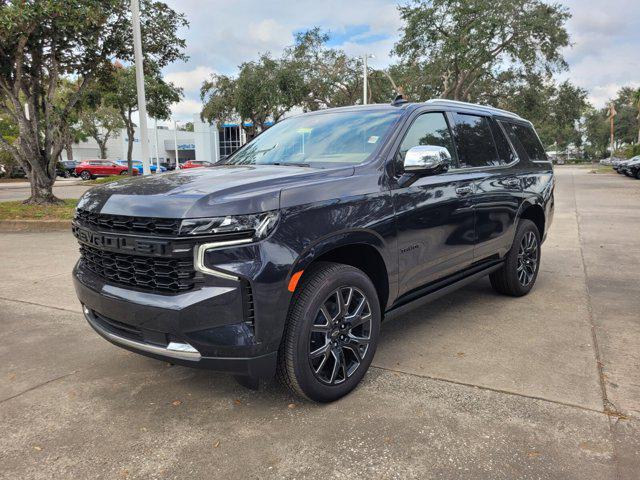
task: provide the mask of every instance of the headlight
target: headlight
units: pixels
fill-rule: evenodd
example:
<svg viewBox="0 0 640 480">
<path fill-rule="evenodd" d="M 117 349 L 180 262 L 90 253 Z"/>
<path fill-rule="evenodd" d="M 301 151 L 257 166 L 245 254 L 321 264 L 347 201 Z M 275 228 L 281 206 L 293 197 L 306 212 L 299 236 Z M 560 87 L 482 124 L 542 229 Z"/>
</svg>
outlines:
<svg viewBox="0 0 640 480">
<path fill-rule="evenodd" d="M 244 233 L 247 237 L 256 241 L 267 237 L 273 230 L 277 222 L 278 214 L 276 211 L 272 211 L 257 214 L 207 218 L 187 219 L 183 220 L 180 227 L 180 235 L 202 235 L 239 234 Z"/>
</svg>

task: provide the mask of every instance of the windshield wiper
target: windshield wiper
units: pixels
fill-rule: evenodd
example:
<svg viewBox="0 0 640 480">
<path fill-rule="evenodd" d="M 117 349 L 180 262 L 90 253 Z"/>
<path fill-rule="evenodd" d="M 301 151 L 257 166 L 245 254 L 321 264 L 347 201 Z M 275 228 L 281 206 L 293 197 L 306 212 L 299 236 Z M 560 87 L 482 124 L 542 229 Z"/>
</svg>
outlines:
<svg viewBox="0 0 640 480">
<path fill-rule="evenodd" d="M 286 162 L 274 162 L 269 165 L 286 166 L 293 166 L 306 167 L 310 167 L 310 164 L 306 163 Z"/>
</svg>

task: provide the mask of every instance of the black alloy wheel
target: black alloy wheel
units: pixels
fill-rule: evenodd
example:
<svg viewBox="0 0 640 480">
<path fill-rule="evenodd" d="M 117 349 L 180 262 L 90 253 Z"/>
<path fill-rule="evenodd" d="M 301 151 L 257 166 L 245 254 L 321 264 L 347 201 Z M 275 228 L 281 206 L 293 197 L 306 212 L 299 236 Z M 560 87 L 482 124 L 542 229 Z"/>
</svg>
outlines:
<svg viewBox="0 0 640 480">
<path fill-rule="evenodd" d="M 517 268 L 518 280 L 523 287 L 528 286 L 533 280 L 537 272 L 538 264 L 538 256 L 539 248 L 538 241 L 533 231 L 529 230 L 524 235 L 520 243 L 517 259 Z"/>
<path fill-rule="evenodd" d="M 536 225 L 531 220 L 523 219 L 519 221 L 511 248 L 505 257 L 503 266 L 498 270 L 490 274 L 491 286 L 499 293 L 516 297 L 526 295 L 533 287 L 538 276 L 541 257 L 541 250 L 540 233 Z"/>
<path fill-rule="evenodd" d="M 354 374 L 361 365 L 368 352 L 371 338 L 371 321 L 372 315 L 369 301 L 363 292 L 355 287 L 350 286 L 338 288 L 329 295 L 322 304 L 317 313 L 310 331 L 309 340 L 309 359 L 310 365 L 315 375 L 321 382 L 331 385 L 335 385 L 345 381 Z"/>
<path fill-rule="evenodd" d="M 377 291 L 370 278 L 362 271 L 352 266 L 327 262 L 319 262 L 306 269 L 293 295 L 278 356 L 277 376 L 281 383 L 297 396 L 320 402 L 332 402 L 351 392 L 363 378 L 371 363 L 376 349 L 382 315 Z"/>
</svg>

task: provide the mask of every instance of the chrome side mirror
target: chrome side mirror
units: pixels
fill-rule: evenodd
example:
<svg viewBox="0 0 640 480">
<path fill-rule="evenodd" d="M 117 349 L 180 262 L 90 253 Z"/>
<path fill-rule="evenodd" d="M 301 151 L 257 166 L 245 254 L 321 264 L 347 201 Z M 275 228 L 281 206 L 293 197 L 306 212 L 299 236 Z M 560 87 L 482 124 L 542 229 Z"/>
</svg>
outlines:
<svg viewBox="0 0 640 480">
<path fill-rule="evenodd" d="M 406 153 L 403 165 L 405 172 L 410 173 L 422 173 L 426 174 L 433 173 L 439 173 L 448 169 L 451 162 L 451 156 L 446 147 L 430 145 L 421 145 L 410 148 Z"/>
</svg>

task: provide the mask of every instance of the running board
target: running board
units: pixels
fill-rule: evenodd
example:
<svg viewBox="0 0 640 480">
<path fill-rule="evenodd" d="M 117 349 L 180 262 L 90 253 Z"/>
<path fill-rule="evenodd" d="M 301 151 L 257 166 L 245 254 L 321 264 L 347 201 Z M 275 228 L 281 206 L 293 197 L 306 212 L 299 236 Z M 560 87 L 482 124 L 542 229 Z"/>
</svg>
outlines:
<svg viewBox="0 0 640 480">
<path fill-rule="evenodd" d="M 457 280 L 455 280 L 450 283 L 444 283 L 447 281 L 438 282 L 426 288 L 424 294 L 414 299 L 395 307 L 385 312 L 384 320 L 390 320 L 432 301 L 433 301 L 483 277 L 499 269 L 503 266 L 503 262 L 501 261 L 474 273 Z M 445 285 L 441 286 L 443 282 Z"/>
</svg>

